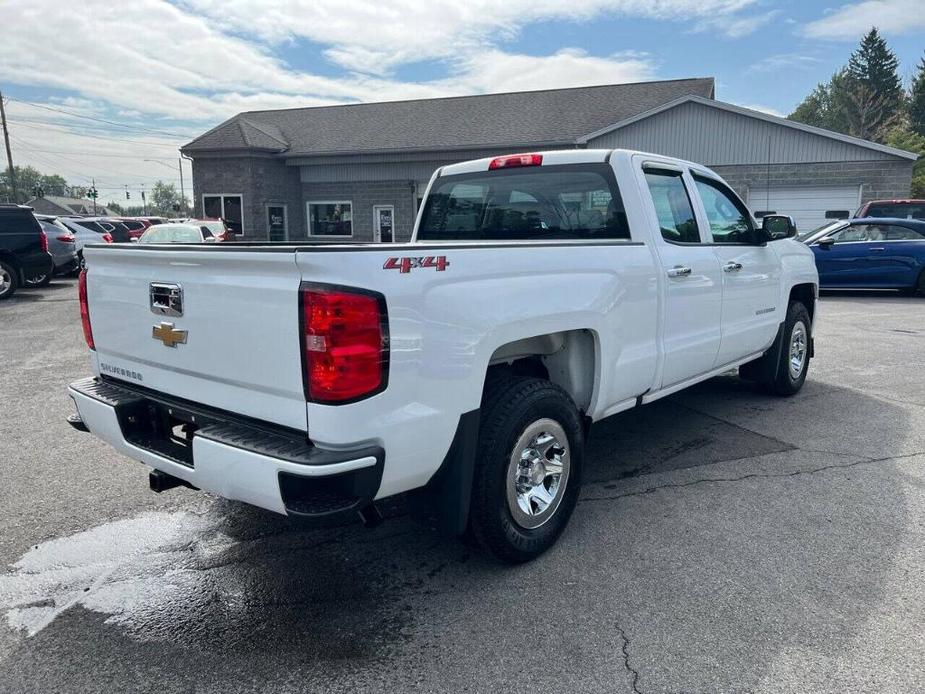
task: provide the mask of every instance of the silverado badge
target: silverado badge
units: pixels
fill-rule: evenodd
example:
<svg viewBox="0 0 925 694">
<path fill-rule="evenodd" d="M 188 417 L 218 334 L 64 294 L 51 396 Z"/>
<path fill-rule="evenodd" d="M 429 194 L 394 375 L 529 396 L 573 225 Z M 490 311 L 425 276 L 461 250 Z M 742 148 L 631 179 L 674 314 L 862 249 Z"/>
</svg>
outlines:
<svg viewBox="0 0 925 694">
<path fill-rule="evenodd" d="M 187 340 L 187 330 L 174 330 L 174 324 L 166 322 L 162 322 L 158 325 L 152 327 L 152 337 L 161 341 L 167 347 L 175 348 L 177 344 L 185 344 Z"/>
</svg>

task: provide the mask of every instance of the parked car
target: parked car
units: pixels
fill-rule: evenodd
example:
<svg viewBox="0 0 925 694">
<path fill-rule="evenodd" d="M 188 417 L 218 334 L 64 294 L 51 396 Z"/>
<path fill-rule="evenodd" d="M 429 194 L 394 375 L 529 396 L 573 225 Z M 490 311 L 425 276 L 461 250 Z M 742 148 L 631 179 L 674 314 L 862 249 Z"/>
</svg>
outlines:
<svg viewBox="0 0 925 694">
<path fill-rule="evenodd" d="M 50 279 L 54 266 L 52 257 L 48 250 L 48 238 L 34 215 L 31 207 L 13 204 L 0 204 L 0 300 L 6 299 L 13 295 L 18 288 L 26 284 L 27 280 L 41 276 L 46 276 Z"/>
<path fill-rule="evenodd" d="M 227 224 L 221 219 L 189 219 L 184 223 L 191 224 L 207 228 L 218 241 L 221 242 L 233 240 L 234 236 Z"/>
<path fill-rule="evenodd" d="M 67 227 L 75 236 L 75 249 L 77 253 L 80 267 L 84 268 L 84 248 L 87 244 L 114 243 L 111 233 L 98 222 L 90 219 L 79 217 L 58 217 L 59 221 Z"/>
<path fill-rule="evenodd" d="M 145 230 L 152 225 L 146 220 L 125 217 L 113 218 L 113 219 L 123 225 L 128 231 L 129 239 L 137 239 L 143 234 Z"/>
<path fill-rule="evenodd" d="M 150 227 L 137 241 L 141 244 L 187 243 L 215 242 L 219 240 L 206 225 L 197 223 L 174 224 L 168 223 Z"/>
<path fill-rule="evenodd" d="M 79 291 L 82 320 L 95 377 L 73 382 L 68 390 L 79 412 L 70 421 L 151 467 L 152 489 L 190 486 L 285 514 L 316 518 L 358 513 L 368 524 L 377 522 L 376 500 L 409 491 L 409 506 L 454 535 L 468 531 L 503 561 L 528 561 L 551 546 L 564 528 L 579 498 L 585 437 L 591 422 L 660 398 L 736 367 L 771 393 L 791 396 L 802 388 L 811 356 L 818 278 L 811 250 L 796 240 L 791 218 L 769 214 L 758 229 L 741 199 L 717 174 L 702 166 L 664 156 L 620 150 L 571 150 L 499 157 L 443 166 L 432 176 L 410 243 L 379 245 L 298 244 L 161 246 L 146 244 L 89 249 Z"/>
<path fill-rule="evenodd" d="M 35 215 L 37 219 L 45 232 L 48 240 L 49 251 L 53 258 L 55 275 L 62 275 L 72 273 L 79 269 L 80 264 L 76 246 L 76 240 L 72 231 L 54 216 L 42 215 Z"/>
<path fill-rule="evenodd" d="M 803 239 L 814 253 L 820 278 L 820 286 L 824 288 L 863 288 L 898 289 L 908 293 L 925 293 L 925 221 L 894 218 L 860 218 L 825 226 Z"/>
<path fill-rule="evenodd" d="M 925 200 L 917 199 L 896 199 L 892 200 L 877 200 L 868 202 L 861 206 L 855 214 L 854 218 L 889 218 L 894 219 L 901 218 L 925 220 Z"/>
</svg>

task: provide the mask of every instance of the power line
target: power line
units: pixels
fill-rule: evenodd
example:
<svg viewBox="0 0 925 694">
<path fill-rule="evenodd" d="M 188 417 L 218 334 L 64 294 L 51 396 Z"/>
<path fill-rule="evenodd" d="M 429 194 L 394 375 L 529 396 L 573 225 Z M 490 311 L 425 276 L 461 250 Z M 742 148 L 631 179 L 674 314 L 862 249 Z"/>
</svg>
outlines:
<svg viewBox="0 0 925 694">
<path fill-rule="evenodd" d="M 160 143 L 148 141 L 109 137 L 101 135 L 90 134 L 78 132 L 65 126 L 61 127 L 39 121 L 31 121 L 27 119 L 15 118 L 9 118 L 8 121 L 17 123 L 22 127 L 37 129 L 41 130 L 45 129 L 69 134 L 73 136 L 94 139 L 136 144 L 140 144 L 153 147 L 168 147 L 172 149 L 178 149 L 175 144 Z M 33 125 L 30 123 L 38 123 L 43 125 Z"/>
<path fill-rule="evenodd" d="M 52 166 L 66 172 L 70 171 L 72 175 L 76 175 L 85 178 L 90 178 L 82 174 L 73 173 L 74 171 L 61 166 L 59 159 L 76 164 L 83 169 L 90 169 L 112 173 L 109 169 L 105 167 L 86 164 L 84 162 L 59 155 L 55 158 L 48 157 L 44 155 L 35 155 L 34 150 L 27 146 L 19 138 L 11 136 L 11 138 L 19 147 L 23 151 L 37 158 L 48 166 Z M 131 178 L 158 181 L 165 180 L 166 177 L 148 176 L 136 174 L 125 174 L 125 176 Z M 166 180 L 176 181 L 176 178 Z"/>
<path fill-rule="evenodd" d="M 187 137 L 187 135 L 183 135 L 173 132 L 120 123 L 82 114 L 76 113 L 66 110 L 8 97 L 7 101 L 14 101 L 37 108 L 68 115 L 74 117 L 104 123 L 113 126 L 139 131 L 143 131 L 178 137 Z"/>
<path fill-rule="evenodd" d="M 160 161 L 173 161 L 177 157 L 146 157 L 142 155 L 114 154 L 104 154 L 95 152 L 68 150 L 55 150 L 33 149 L 30 151 L 52 154 L 66 154 L 93 157 L 118 158 L 134 159 L 141 161 L 145 159 L 152 159 Z M 19 144 L 26 144 L 32 146 L 33 144 L 18 138 Z"/>
</svg>

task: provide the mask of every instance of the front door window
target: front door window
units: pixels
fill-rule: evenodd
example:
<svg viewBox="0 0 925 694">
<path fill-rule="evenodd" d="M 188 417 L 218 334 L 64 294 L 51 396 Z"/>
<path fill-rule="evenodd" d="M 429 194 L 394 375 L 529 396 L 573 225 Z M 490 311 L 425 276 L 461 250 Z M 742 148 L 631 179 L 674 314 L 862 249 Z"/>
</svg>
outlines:
<svg viewBox="0 0 925 694">
<path fill-rule="evenodd" d="M 384 242 L 388 243 L 394 241 L 394 232 L 393 228 L 394 222 L 394 207 L 390 205 L 388 206 L 374 206 L 374 222 L 375 240 L 378 242 Z"/>
<path fill-rule="evenodd" d="M 270 242 L 284 242 L 288 240 L 286 209 L 286 205 L 267 205 L 266 211 L 267 215 L 267 226 Z"/>
</svg>

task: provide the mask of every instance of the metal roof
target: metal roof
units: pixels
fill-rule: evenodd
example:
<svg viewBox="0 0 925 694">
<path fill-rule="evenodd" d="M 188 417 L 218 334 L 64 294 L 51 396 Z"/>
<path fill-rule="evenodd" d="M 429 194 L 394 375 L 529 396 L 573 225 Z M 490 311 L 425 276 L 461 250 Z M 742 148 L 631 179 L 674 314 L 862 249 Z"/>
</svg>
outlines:
<svg viewBox="0 0 925 694">
<path fill-rule="evenodd" d="M 714 78 L 686 79 L 443 98 L 248 112 L 237 115 L 184 146 L 185 153 L 245 150 L 284 153 L 286 157 L 405 151 L 435 151 L 528 143 L 532 146 L 573 146 L 584 136 L 686 96 L 696 96 L 708 100 L 714 97 Z"/>
<path fill-rule="evenodd" d="M 627 118 L 585 135 L 579 139 L 579 143 L 586 144 L 597 138 L 686 103 L 695 103 L 760 120 L 853 145 L 881 152 L 905 159 L 917 160 L 919 155 L 915 153 L 802 123 L 763 112 L 732 104 L 691 94 L 682 96 L 641 113 L 635 114 Z"/>
</svg>

